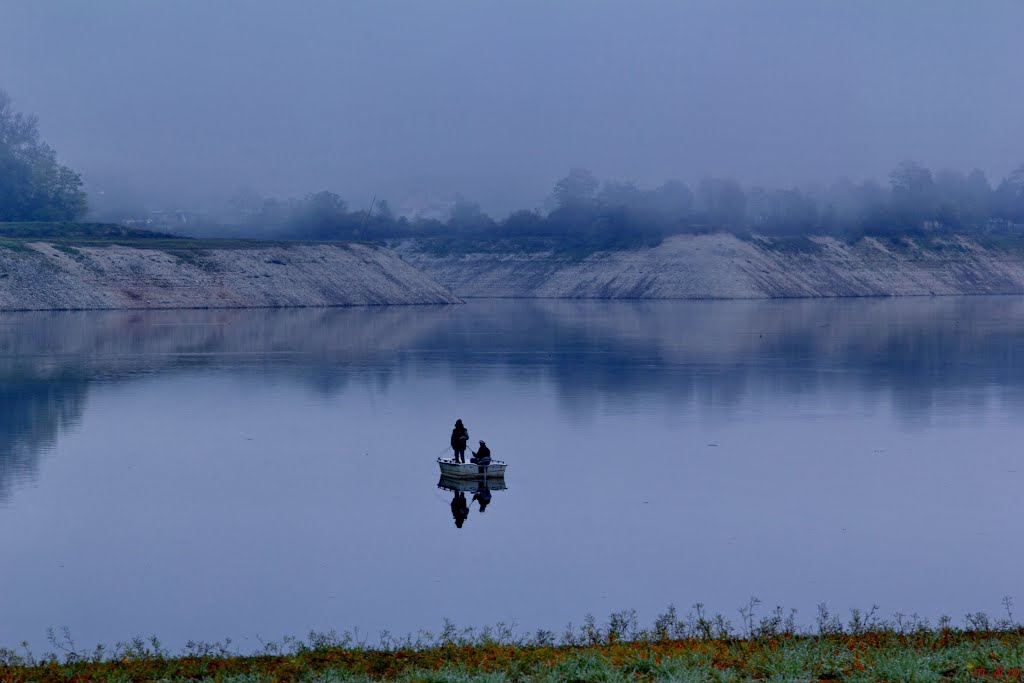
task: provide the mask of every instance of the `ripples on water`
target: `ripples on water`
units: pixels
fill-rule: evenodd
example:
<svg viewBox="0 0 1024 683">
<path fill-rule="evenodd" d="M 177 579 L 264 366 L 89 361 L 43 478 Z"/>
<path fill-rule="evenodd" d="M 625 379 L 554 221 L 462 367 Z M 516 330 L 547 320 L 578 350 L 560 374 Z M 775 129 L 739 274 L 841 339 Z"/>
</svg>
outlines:
<svg viewBox="0 0 1024 683">
<path fill-rule="evenodd" d="M 730 614 L 751 595 L 798 609 L 809 624 L 817 602 L 932 615 L 998 608 L 1001 595 L 1021 594 L 1021 420 L 1024 403 L 1024 298 L 1003 297 L 817 301 L 607 302 L 481 300 L 450 307 L 4 314 L 0 319 L 0 615 L 0 645 L 41 639 L 46 627 L 67 625 L 82 643 L 156 633 L 171 643 L 231 636 L 245 649 L 264 639 L 328 628 L 403 631 L 437 627 L 444 616 L 473 626 L 513 620 L 521 629 L 557 628 L 586 614 L 636 607 L 647 622 L 671 601 L 683 607 L 699 600 Z M 441 486 L 436 465 L 456 416 L 510 465 L 505 489 L 470 490 Z M 460 529 L 455 524 L 461 494 L 468 510 Z"/>
</svg>

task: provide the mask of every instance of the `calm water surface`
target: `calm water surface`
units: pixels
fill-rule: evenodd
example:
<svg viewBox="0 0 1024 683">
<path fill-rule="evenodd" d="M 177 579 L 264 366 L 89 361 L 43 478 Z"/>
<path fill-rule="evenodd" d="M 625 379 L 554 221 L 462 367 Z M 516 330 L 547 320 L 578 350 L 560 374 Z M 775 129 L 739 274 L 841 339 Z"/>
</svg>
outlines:
<svg viewBox="0 0 1024 683">
<path fill-rule="evenodd" d="M 81 644 L 155 634 L 176 648 L 189 639 L 233 638 L 244 650 L 283 635 L 357 627 L 365 634 L 436 629 L 445 616 L 467 626 L 514 622 L 523 632 L 633 607 L 647 624 L 670 602 L 684 609 L 698 600 L 736 620 L 736 607 L 752 596 L 799 610 L 798 620 L 811 625 L 816 603 L 927 615 L 999 609 L 1003 594 L 1024 599 L 1022 485 L 1024 481 L 1024 299 L 1005 297 L 769 302 L 596 302 L 476 300 L 464 306 L 350 309 L 3 314 L 0 324 L 0 646 L 44 642 L 45 628 L 67 626 Z M 482 514 L 475 502 L 462 529 L 456 528 L 450 506 L 453 494 L 438 488 L 437 464 L 456 416 L 510 465 L 506 482 Z"/>
</svg>

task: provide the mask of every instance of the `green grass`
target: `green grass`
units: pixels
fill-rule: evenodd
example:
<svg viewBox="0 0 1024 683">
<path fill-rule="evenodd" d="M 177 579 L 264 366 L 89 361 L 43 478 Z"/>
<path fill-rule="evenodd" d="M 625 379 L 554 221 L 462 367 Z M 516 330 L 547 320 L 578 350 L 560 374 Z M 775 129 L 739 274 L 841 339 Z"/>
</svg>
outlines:
<svg viewBox="0 0 1024 683">
<path fill-rule="evenodd" d="M 1020 652 L 1024 644 L 1024 632 L 949 632 L 901 634 L 880 631 L 853 636 L 792 635 L 749 639 L 616 642 L 581 646 L 440 645 L 421 649 L 369 649 L 356 646 L 308 645 L 286 654 L 239 656 L 226 652 L 198 652 L 172 658 L 151 652 L 131 651 L 115 659 L 93 660 L 84 657 L 0 665 L 0 681 L 252 681 L 586 681 L 934 681 L 1021 680 Z"/>
<path fill-rule="evenodd" d="M 386 681 L 489 682 L 622 681 L 851 681 L 933 681 L 1024 680 L 1024 629 L 1012 620 L 1012 601 L 1006 601 L 1008 617 L 996 622 L 982 614 L 968 615 L 961 629 L 943 617 L 935 626 L 915 617 L 880 620 L 871 612 L 852 611 L 846 624 L 821 606 L 815 629 L 797 630 L 792 616 L 777 608 L 762 616 L 754 615 L 759 601 L 753 600 L 739 611 L 738 627 L 721 615 L 708 616 L 699 604 L 683 618 L 671 606 L 650 629 L 639 628 L 633 611 L 612 614 L 607 623 L 600 625 L 591 617 L 557 635 L 547 631 L 518 636 L 506 624 L 481 630 L 457 628 L 447 620 L 441 632 L 394 638 L 385 633 L 375 645 L 353 634 L 312 633 L 306 638 L 264 644 L 260 652 L 242 655 L 230 643 L 189 643 L 182 652 L 172 656 L 156 639 L 133 641 L 87 652 L 79 651 L 68 633 L 49 636 L 53 652 L 36 657 L 26 643 L 16 650 L 0 650 L 0 682 L 43 681 L 196 681 L 241 682 L 302 681 L 311 682 Z"/>
<path fill-rule="evenodd" d="M 188 252 L 217 249 L 288 248 L 301 245 L 324 244 L 343 249 L 354 243 L 376 249 L 381 245 L 372 242 L 308 241 L 287 241 L 231 238 L 194 238 L 131 228 L 115 224 L 63 223 L 0 223 L 0 248 L 27 253 L 33 251 L 27 244 L 31 242 L 45 242 L 70 255 L 76 247 L 95 247 L 124 246 L 164 251 L 188 259 Z"/>
<path fill-rule="evenodd" d="M 11 239 L 0 237 L 0 249 L 2 249 L 24 254 L 37 254 L 39 253 L 27 246 L 26 241 L 23 240 Z"/>
<path fill-rule="evenodd" d="M 55 245 L 55 249 L 70 256 L 77 258 L 81 255 L 81 251 L 78 249 L 68 245 L 62 244 Z"/>
<path fill-rule="evenodd" d="M 769 237 L 752 235 L 745 238 L 763 248 L 772 251 L 790 254 L 816 254 L 823 250 L 822 246 L 805 235 L 795 236 L 773 236 Z M 744 239 L 745 235 L 739 238 Z"/>
<path fill-rule="evenodd" d="M 988 231 L 979 234 L 971 236 L 971 239 L 987 249 L 995 251 L 1016 252 L 1024 252 L 1024 232 L 1016 231 L 1012 232 L 1002 231 Z"/>
<path fill-rule="evenodd" d="M 506 237 L 496 239 L 474 235 L 450 235 L 448 236 L 420 237 L 414 239 L 413 247 L 416 251 L 435 257 L 460 257 L 470 254 L 523 255 L 550 254 L 553 259 L 572 262 L 580 261 L 598 253 L 655 247 L 662 242 L 661 236 L 629 239 L 623 241 L 591 240 L 585 235 L 554 237 L 528 236 Z"/>
<path fill-rule="evenodd" d="M 55 238 L 70 239 L 174 239 L 173 235 L 123 226 L 118 224 L 94 223 L 47 222 L 0 222 L 0 236 L 8 238 L 41 239 L 50 239 Z"/>
</svg>

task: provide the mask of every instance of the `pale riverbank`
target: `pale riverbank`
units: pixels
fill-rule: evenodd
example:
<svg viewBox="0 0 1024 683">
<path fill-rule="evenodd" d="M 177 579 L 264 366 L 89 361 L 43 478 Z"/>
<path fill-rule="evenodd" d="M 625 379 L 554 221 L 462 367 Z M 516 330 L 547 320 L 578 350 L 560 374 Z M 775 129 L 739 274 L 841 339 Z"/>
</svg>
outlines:
<svg viewBox="0 0 1024 683">
<path fill-rule="evenodd" d="M 407 240 L 395 248 L 405 259 L 462 297 L 534 297 L 632 299 L 704 299 L 1020 294 L 1024 293 L 1024 252 L 1014 242 L 988 246 L 966 237 L 954 236 L 925 240 L 882 240 L 867 237 L 851 244 L 831 237 L 796 238 L 787 240 L 742 239 L 727 233 L 672 236 L 656 247 L 597 253 L 574 259 L 551 252 L 520 252 L 495 250 L 446 254 L 424 250 L 422 244 Z"/>
<path fill-rule="evenodd" d="M 214 241 L 175 240 L 117 244 L 5 240 L 0 247 L 0 310 L 46 310 L 271 307 L 460 303 L 459 297 L 385 248 L 350 243 L 234 243 L 221 245 Z"/>
</svg>

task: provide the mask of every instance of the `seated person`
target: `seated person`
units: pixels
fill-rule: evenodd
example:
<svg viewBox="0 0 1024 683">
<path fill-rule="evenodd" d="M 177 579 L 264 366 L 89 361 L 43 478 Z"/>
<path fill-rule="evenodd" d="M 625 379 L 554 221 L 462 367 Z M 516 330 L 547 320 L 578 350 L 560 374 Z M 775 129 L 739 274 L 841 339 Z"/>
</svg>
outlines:
<svg viewBox="0 0 1024 683">
<path fill-rule="evenodd" d="M 484 465 L 489 464 L 491 457 L 491 453 L 484 440 L 479 440 L 479 449 L 475 452 L 473 452 L 473 456 L 470 462 Z"/>
</svg>

